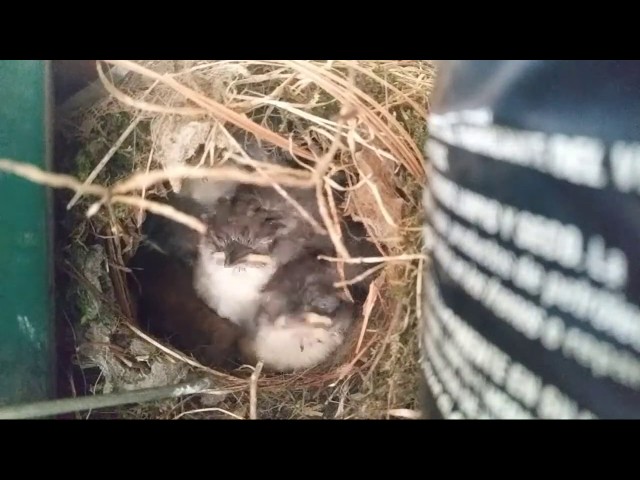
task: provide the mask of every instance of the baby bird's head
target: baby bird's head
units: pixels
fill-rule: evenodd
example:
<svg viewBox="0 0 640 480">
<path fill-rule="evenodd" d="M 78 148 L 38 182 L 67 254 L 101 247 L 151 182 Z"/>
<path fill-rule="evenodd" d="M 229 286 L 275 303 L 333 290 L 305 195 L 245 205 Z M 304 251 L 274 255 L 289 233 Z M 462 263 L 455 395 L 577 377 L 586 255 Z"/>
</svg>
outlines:
<svg viewBox="0 0 640 480">
<path fill-rule="evenodd" d="M 224 199 L 218 204 L 215 214 L 208 217 L 208 231 L 204 238 L 205 252 L 218 258 L 222 256 L 225 267 L 238 267 L 252 265 L 251 256 L 270 256 L 276 243 L 285 228 L 285 223 L 279 212 L 262 208 L 258 200 L 243 195 L 242 186 L 238 195 L 230 200 Z"/>
<path fill-rule="evenodd" d="M 357 308 L 332 284 L 335 280 L 334 267 L 310 254 L 305 254 L 279 268 L 263 290 L 261 303 L 247 339 L 244 343 L 244 353 L 253 360 L 263 360 L 265 368 L 283 372 L 311 368 L 324 362 L 344 341 L 348 330 L 355 318 Z"/>
</svg>

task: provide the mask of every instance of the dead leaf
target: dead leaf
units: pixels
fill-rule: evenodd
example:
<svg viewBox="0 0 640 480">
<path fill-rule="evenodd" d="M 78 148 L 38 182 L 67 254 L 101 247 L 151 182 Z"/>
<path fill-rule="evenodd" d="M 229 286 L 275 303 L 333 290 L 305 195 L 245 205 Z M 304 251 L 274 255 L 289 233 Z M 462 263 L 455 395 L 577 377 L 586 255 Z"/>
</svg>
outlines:
<svg viewBox="0 0 640 480">
<path fill-rule="evenodd" d="M 152 121 L 151 128 L 152 137 L 155 145 L 156 158 L 165 168 L 186 165 L 188 160 L 194 155 L 198 148 L 205 144 L 213 126 L 211 122 L 199 121 L 191 121 L 171 116 L 163 116 Z M 182 185 L 181 179 L 171 179 L 170 183 L 175 192 L 179 192 Z"/>
<path fill-rule="evenodd" d="M 351 192 L 351 196 L 346 211 L 356 220 L 363 222 L 372 236 L 390 248 L 398 243 L 398 224 L 402 217 L 402 212 L 404 201 L 396 192 L 395 183 L 395 176 L 392 162 L 382 158 L 370 149 L 364 149 L 354 155 L 361 177 L 357 180 L 369 179 L 359 188 Z"/>
</svg>

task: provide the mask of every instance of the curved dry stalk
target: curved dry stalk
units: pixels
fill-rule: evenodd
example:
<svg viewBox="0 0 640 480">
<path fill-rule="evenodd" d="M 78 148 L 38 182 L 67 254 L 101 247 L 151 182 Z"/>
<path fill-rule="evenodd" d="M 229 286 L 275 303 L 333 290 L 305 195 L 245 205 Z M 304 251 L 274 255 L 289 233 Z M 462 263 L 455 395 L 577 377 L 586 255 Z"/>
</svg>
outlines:
<svg viewBox="0 0 640 480">
<path fill-rule="evenodd" d="M 119 203 L 145 210 L 157 215 L 160 215 L 189 227 L 201 234 L 206 233 L 207 229 L 206 225 L 198 219 L 177 209 L 170 205 L 163 203 L 153 201 L 136 196 L 113 195 L 108 197 L 112 203 Z"/>
<path fill-rule="evenodd" d="M 367 182 L 371 177 L 371 175 L 367 175 L 362 178 L 358 183 L 350 187 L 343 187 L 339 185 L 335 182 L 326 177 L 325 178 L 327 182 L 331 184 L 332 188 L 339 191 L 346 192 L 352 192 L 357 190 L 367 183 Z"/>
<path fill-rule="evenodd" d="M 331 375 L 332 378 L 336 378 L 335 382 L 330 385 L 330 387 L 333 387 L 348 376 L 353 373 L 354 368 L 356 364 L 369 349 L 378 339 L 378 335 L 376 333 L 367 343 L 354 357 L 351 361 L 343 365 L 338 369 L 336 373 Z"/>
<path fill-rule="evenodd" d="M 391 83 L 384 80 L 371 71 L 361 66 L 358 61 L 348 60 L 343 62 L 349 65 L 349 67 L 363 74 L 376 81 L 385 87 L 391 90 L 397 94 L 413 108 L 426 122 L 428 117 L 426 106 L 421 106 Z"/>
<path fill-rule="evenodd" d="M 403 255 L 380 257 L 359 257 L 341 258 L 319 255 L 318 258 L 332 262 L 341 262 L 353 264 L 371 263 L 388 262 L 399 262 L 419 260 L 424 260 L 426 259 L 425 255 L 419 254 L 405 254 Z"/>
<path fill-rule="evenodd" d="M 284 190 L 281 186 L 274 182 L 272 182 L 271 185 L 281 196 L 291 204 L 306 221 L 310 223 L 316 232 L 322 234 L 327 234 L 327 230 L 320 225 L 303 207 Z"/>
<path fill-rule="evenodd" d="M 169 205 L 144 199 L 136 196 L 113 195 L 111 190 L 102 186 L 91 184 L 84 184 L 72 176 L 44 171 L 33 165 L 6 159 L 0 159 L 0 170 L 22 177 L 34 183 L 60 189 L 64 188 L 80 193 L 100 197 L 102 200 L 88 210 L 87 214 L 94 214 L 99 207 L 107 203 L 119 203 L 141 208 L 183 224 L 202 234 L 206 233 L 206 225 L 198 219 L 180 211 Z"/>
<path fill-rule="evenodd" d="M 340 229 L 333 223 L 327 207 L 326 199 L 324 198 L 323 185 L 323 181 L 318 181 L 316 188 L 316 197 L 319 212 L 324 222 L 327 231 L 338 254 L 343 258 L 350 258 L 350 255 L 341 239 Z"/>
<path fill-rule="evenodd" d="M 342 231 L 334 198 L 332 189 L 330 183 L 324 183 L 325 193 L 326 193 L 330 209 L 332 220 L 332 224 L 335 228 L 336 239 L 340 242 L 341 245 L 344 245 Z M 342 283 L 346 280 L 344 269 L 344 264 L 337 264 L 337 270 Z M 351 301 L 354 299 L 346 285 L 342 287 L 347 298 Z M 350 255 L 347 250 L 347 255 L 350 256 Z"/>
<path fill-rule="evenodd" d="M 351 279 L 333 283 L 334 287 L 339 288 L 355 284 L 367 278 L 376 272 L 384 268 L 386 264 L 382 263 L 368 269 L 364 272 Z"/>
<path fill-rule="evenodd" d="M 268 178 L 263 178 L 257 177 L 251 172 L 232 167 L 225 167 L 223 166 L 208 168 L 185 166 L 177 166 L 164 169 L 156 169 L 149 172 L 139 172 L 115 184 L 112 188 L 112 193 L 126 193 L 147 188 L 153 185 L 167 180 L 181 178 L 200 179 L 205 178 L 219 180 L 226 180 L 263 186 L 270 186 L 272 181 Z M 283 175 L 278 177 L 278 182 L 284 185 L 293 187 L 312 188 L 315 182 L 311 178 L 307 179 L 295 178 Z"/>
<path fill-rule="evenodd" d="M 393 219 L 391 215 L 385 206 L 382 197 L 378 188 L 375 183 L 370 180 L 369 176 L 365 175 L 359 165 L 355 162 L 358 171 L 362 179 L 369 189 L 382 215 L 385 220 L 390 226 L 394 228 L 398 228 L 398 226 Z"/>
<path fill-rule="evenodd" d="M 241 420 L 245 419 L 233 413 L 218 407 L 211 407 L 209 408 L 205 408 L 190 410 L 181 413 L 172 419 L 177 420 L 189 414 L 202 413 L 213 412 L 217 412 L 222 413 L 236 419 Z"/>
<path fill-rule="evenodd" d="M 330 101 L 321 103 L 301 103 L 297 104 L 284 101 L 276 100 L 270 96 L 274 94 L 272 94 L 261 97 L 252 96 L 243 94 L 238 94 L 233 97 L 244 101 L 245 105 L 239 103 L 230 105 L 235 108 L 237 108 L 241 106 L 255 108 L 266 105 L 277 107 L 311 121 L 318 123 L 336 125 L 333 121 L 319 117 L 315 115 L 306 112 L 301 108 L 306 108 L 310 109 L 328 105 L 334 101 Z"/>
<path fill-rule="evenodd" d="M 422 303 L 423 281 L 423 277 L 424 261 L 426 260 L 420 259 L 418 265 L 417 275 L 416 282 L 416 306 L 415 304 L 416 311 L 416 315 L 419 321 L 423 320 L 422 319 Z"/>
<path fill-rule="evenodd" d="M 84 185 L 73 176 L 47 172 L 31 164 L 16 161 L 8 159 L 0 159 L 0 170 L 22 177 L 34 183 L 48 186 L 54 188 L 63 188 L 82 192 L 80 193 L 98 196 L 103 196 L 109 192 L 103 187 L 95 185 Z"/>
<path fill-rule="evenodd" d="M 280 175 L 280 174 L 289 176 L 293 178 L 300 178 L 305 180 L 309 179 L 309 171 L 306 172 L 301 170 L 272 163 L 264 162 L 252 159 L 246 155 L 240 155 L 235 153 L 231 153 L 227 157 L 242 165 L 250 166 L 258 170 L 268 171 L 273 174 Z M 313 167 L 309 169 L 313 172 Z"/>
<path fill-rule="evenodd" d="M 367 122 L 375 127 L 375 131 L 379 132 L 379 140 L 416 178 L 422 178 L 424 174 L 421 153 L 412 141 L 409 135 L 389 112 L 363 92 L 349 84 L 348 80 L 342 79 L 334 73 L 303 61 L 285 61 L 284 63 L 312 78 L 318 86 L 324 89 L 343 104 L 353 105 Z M 379 117 L 368 108 L 365 101 L 371 105 L 374 109 L 381 113 L 386 121 L 395 127 L 395 132 Z"/>
<path fill-rule="evenodd" d="M 257 419 L 257 400 L 258 380 L 262 371 L 264 364 L 262 361 L 259 361 L 256 366 L 254 371 L 251 376 L 250 381 L 250 419 Z"/>
<path fill-rule="evenodd" d="M 221 104 L 181 84 L 174 79 L 157 73 L 134 62 L 123 60 L 103 60 L 109 63 L 159 81 L 172 88 L 194 102 L 207 110 L 212 115 L 221 120 L 230 122 L 253 133 L 257 136 L 279 147 L 284 148 L 288 148 L 288 141 L 273 131 L 254 122 L 245 115 L 240 114 Z M 299 156 L 311 160 L 315 159 L 308 151 L 296 146 L 294 149 L 294 153 Z"/>
<path fill-rule="evenodd" d="M 145 171 L 146 173 L 150 173 L 151 164 L 154 153 L 154 148 L 153 146 L 150 150 Z M 140 209 L 139 212 L 137 219 L 137 225 L 139 228 L 142 224 L 143 220 L 143 209 Z M 141 196 L 142 199 L 145 199 L 146 195 L 146 189 L 142 189 Z"/>
<path fill-rule="evenodd" d="M 364 340 L 365 333 L 374 307 L 378 298 L 379 290 L 375 282 L 372 282 L 369 287 L 369 291 L 363 306 L 363 322 L 355 351 L 357 355 L 361 350 L 362 344 Z"/>
<path fill-rule="evenodd" d="M 115 98 L 124 104 L 139 110 L 143 111 L 166 114 L 172 114 L 186 116 L 199 116 L 204 115 L 208 112 L 203 108 L 185 107 L 168 107 L 147 102 L 135 99 L 121 92 L 114 84 L 109 81 L 104 73 L 102 66 L 98 63 L 97 69 L 99 78 L 108 92 Z"/>
<path fill-rule="evenodd" d="M 98 408 L 104 408 L 143 403 L 153 401 L 164 400 L 194 394 L 210 387 L 210 379 L 202 378 L 193 381 L 180 384 L 107 394 L 47 400 L 4 406 L 0 407 L 0 419 L 29 419 L 47 417 L 53 417 L 74 412 L 89 411 Z"/>
<path fill-rule="evenodd" d="M 137 116 L 129 125 L 100 161 L 88 176 L 83 183 L 85 185 L 91 184 L 124 142 L 136 127 L 142 118 L 143 117 Z M 74 206 L 81 197 L 81 193 L 77 192 L 68 203 L 66 208 L 69 210 Z"/>
<path fill-rule="evenodd" d="M 403 164 L 410 172 L 420 178 L 424 177 L 424 169 L 422 161 L 422 153 L 408 133 L 389 111 L 374 99 L 360 89 L 350 84 L 349 80 L 341 78 L 332 71 L 320 68 L 314 64 L 308 63 L 307 68 L 323 74 L 329 79 L 342 87 L 351 96 L 350 102 L 359 106 L 364 116 L 370 120 L 366 123 L 376 126 L 376 131 L 382 134 L 382 140 L 391 152 L 396 152 L 396 156 L 400 159 L 404 158 Z M 380 113 L 386 122 L 372 112 L 368 106 Z M 385 138 L 389 136 L 389 141 L 398 148 L 392 148 Z M 394 127 L 390 128 L 387 123 Z M 401 137 L 405 142 L 400 141 Z"/>
<path fill-rule="evenodd" d="M 293 75 L 290 73 L 284 73 L 287 69 L 284 67 L 282 67 L 266 74 L 258 75 L 254 75 L 249 79 L 239 79 L 234 82 L 237 85 L 254 85 L 259 83 L 270 82 L 276 80 L 284 79 L 286 84 L 286 80 L 292 78 Z"/>
<path fill-rule="evenodd" d="M 393 417 L 406 419 L 412 420 L 416 420 L 425 419 L 424 414 L 420 410 L 406 409 L 391 409 L 387 411 L 388 415 Z"/>
<path fill-rule="evenodd" d="M 136 127 L 143 117 L 138 115 L 130 124 L 111 147 L 84 181 L 85 185 L 92 183 L 113 156 Z M 81 194 L 77 192 L 67 204 L 67 210 L 70 210 L 77 202 L 80 198 Z M 103 84 L 106 88 L 108 82 L 100 65 L 97 65 L 98 73 Z M 157 85 L 159 81 L 155 81 L 143 94 L 141 98 L 144 99 Z M 117 90 L 114 86 L 114 91 L 118 91 Z"/>
<path fill-rule="evenodd" d="M 175 359 L 185 363 L 195 368 L 216 376 L 224 378 L 228 378 L 228 376 L 217 371 L 202 365 L 199 363 L 165 346 L 148 335 L 130 323 L 128 322 L 123 322 L 127 328 L 128 328 L 135 334 L 150 344 L 162 351 L 162 352 Z"/>
</svg>

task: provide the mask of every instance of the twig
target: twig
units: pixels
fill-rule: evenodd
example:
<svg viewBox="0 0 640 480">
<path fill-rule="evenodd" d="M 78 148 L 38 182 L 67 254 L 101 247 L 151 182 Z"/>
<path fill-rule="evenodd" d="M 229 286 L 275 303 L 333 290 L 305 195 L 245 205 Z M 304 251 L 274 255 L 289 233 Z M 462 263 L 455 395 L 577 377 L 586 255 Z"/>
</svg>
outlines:
<svg viewBox="0 0 640 480">
<path fill-rule="evenodd" d="M 379 290 L 375 282 L 372 282 L 369 287 L 369 291 L 364 304 L 363 309 L 363 322 L 358 340 L 356 347 L 356 354 L 360 352 L 370 317 L 374 307 L 379 294 Z"/>
<path fill-rule="evenodd" d="M 302 170 L 280 165 L 279 164 L 263 161 L 256 160 L 246 155 L 242 155 L 235 153 L 229 153 L 228 157 L 238 163 L 252 167 L 256 169 L 260 169 L 267 170 L 275 174 L 284 174 L 293 177 L 298 177 L 304 180 L 309 180 L 309 171 L 313 171 L 312 167 L 307 167 L 307 171 Z"/>
<path fill-rule="evenodd" d="M 251 376 L 250 383 L 250 419 L 257 419 L 257 386 L 258 380 L 262 370 L 264 364 L 263 361 L 259 361 L 256 366 L 254 371 Z"/>
<path fill-rule="evenodd" d="M 324 183 L 320 180 L 317 185 L 316 192 L 316 199 L 318 206 L 318 210 L 323 220 L 326 229 L 338 254 L 343 258 L 349 258 L 350 256 L 346 248 L 341 239 L 338 231 L 336 231 L 336 227 L 333 223 L 328 209 L 326 200 L 324 196 L 322 184 Z"/>
<path fill-rule="evenodd" d="M 343 237 L 334 197 L 333 196 L 333 192 L 329 183 L 325 183 L 324 186 L 328 201 L 333 222 L 333 225 L 337 225 L 336 231 L 336 235 L 342 245 L 343 243 Z M 340 278 L 340 283 L 346 282 L 346 279 L 344 270 L 345 264 L 339 262 L 336 267 Z M 343 291 L 348 299 L 353 302 L 353 298 L 349 290 L 346 285 L 342 285 Z M 350 255 L 347 251 L 347 256 L 351 256 Z"/>
<path fill-rule="evenodd" d="M 98 62 L 97 69 L 99 78 L 106 90 L 116 99 L 123 103 L 139 110 L 153 112 L 157 113 L 172 114 L 187 116 L 198 116 L 206 114 L 206 110 L 202 108 L 184 107 L 169 107 L 157 105 L 140 100 L 136 100 L 126 95 L 119 90 L 109 81 L 104 73 L 102 66 Z M 127 70 L 131 70 L 125 66 L 121 67 Z"/>
<path fill-rule="evenodd" d="M 269 177 L 264 168 L 263 167 L 268 164 L 264 162 L 258 162 L 254 160 L 248 159 L 257 166 L 256 171 L 258 173 L 264 178 L 270 181 L 270 186 L 288 202 L 292 205 L 305 220 L 309 222 L 317 233 L 323 234 L 327 233 L 325 229 L 294 199 L 277 183 Z M 232 136 L 227 133 L 227 134 L 236 145 L 239 146 L 237 141 Z M 280 167 L 275 165 L 273 166 Z"/>
<path fill-rule="evenodd" d="M 373 196 L 375 201 L 378 206 L 381 213 L 387 223 L 394 228 L 397 228 L 397 225 L 394 221 L 391 215 L 385 206 L 379 190 L 377 186 L 369 179 L 369 176 L 366 176 L 356 161 L 355 163 L 356 167 L 361 176 L 366 184 L 369 188 L 369 190 Z"/>
<path fill-rule="evenodd" d="M 47 172 L 33 165 L 6 159 L 0 159 L 0 170 L 8 172 L 26 179 L 34 183 L 45 185 L 55 188 L 64 188 L 96 196 L 103 196 L 109 192 L 103 187 L 95 185 L 84 185 L 74 177 L 62 174 Z"/>
<path fill-rule="evenodd" d="M 314 180 L 316 181 L 316 198 L 318 205 L 319 212 L 325 225 L 327 231 L 338 254 L 344 258 L 349 258 L 350 256 L 346 248 L 340 238 L 339 232 L 337 232 L 328 210 L 327 203 L 324 197 L 323 188 L 323 178 L 336 153 L 340 145 L 339 135 L 335 135 L 332 144 L 328 151 L 317 161 L 316 168 L 313 173 Z M 339 127 L 342 127 L 343 120 L 339 118 Z"/>
<path fill-rule="evenodd" d="M 153 158 L 154 150 L 153 145 L 152 147 L 149 154 L 149 155 L 146 168 L 146 173 L 149 173 L 152 159 Z M 142 224 L 143 220 L 142 216 L 143 216 L 144 209 L 140 209 L 138 215 L 137 224 L 139 228 Z M 146 189 L 143 189 L 141 194 L 141 198 L 145 198 L 146 193 Z"/>
<path fill-rule="evenodd" d="M 325 234 L 327 233 L 326 229 L 321 226 L 305 209 L 284 190 L 281 186 L 274 182 L 272 182 L 272 186 L 276 191 L 278 193 L 293 206 L 304 219 L 309 222 L 317 233 L 321 234 Z"/>
<path fill-rule="evenodd" d="M 352 264 L 374 263 L 383 262 L 398 262 L 403 261 L 426 260 L 425 256 L 421 254 L 406 254 L 402 255 L 383 257 L 361 257 L 341 258 L 331 257 L 323 255 L 319 255 L 318 258 L 332 262 L 342 262 Z"/>
<path fill-rule="evenodd" d="M 283 61 L 282 63 L 289 66 L 305 75 L 343 104 L 349 104 L 359 111 L 366 121 L 380 133 L 379 138 L 382 143 L 394 157 L 400 159 L 406 168 L 417 178 L 421 179 L 424 174 L 424 168 L 422 162 L 422 154 L 407 132 L 394 117 L 393 115 L 377 102 L 358 88 L 354 88 L 349 79 L 344 79 L 329 71 L 324 72 L 322 68 L 308 62 L 299 61 Z M 381 114 L 380 118 L 377 113 Z"/>
<path fill-rule="evenodd" d="M 288 141 L 276 133 L 254 122 L 245 115 L 239 113 L 181 84 L 172 78 L 158 73 L 134 62 L 125 60 L 103 60 L 106 62 L 118 66 L 159 81 L 172 88 L 205 109 L 223 122 L 228 121 L 238 126 L 250 131 L 273 144 L 284 149 L 288 148 Z M 313 156 L 307 151 L 299 147 L 294 147 L 295 154 L 309 160 L 313 160 Z M 153 108 L 159 107 L 149 103 L 144 109 Z"/>
<path fill-rule="evenodd" d="M 384 263 L 370 268 L 361 274 L 349 280 L 346 280 L 333 283 L 334 287 L 339 288 L 357 283 L 363 280 L 377 271 L 385 267 Z"/>
<path fill-rule="evenodd" d="M 155 214 L 160 215 L 189 227 L 203 235 L 207 230 L 206 224 L 196 218 L 177 209 L 170 205 L 149 200 L 134 196 L 127 196 L 115 195 L 111 197 L 112 203 L 120 203 L 144 209 Z"/>
<path fill-rule="evenodd" d="M 422 321 L 422 302 L 423 280 L 423 271 L 424 259 L 420 259 L 418 265 L 417 277 L 416 282 L 416 314 L 418 321 Z"/>
<path fill-rule="evenodd" d="M 395 311 L 393 315 L 390 323 L 387 328 L 387 330 L 381 344 L 378 349 L 377 353 L 367 374 L 367 379 L 374 373 L 375 369 L 382 358 L 387 346 L 388 346 L 392 333 L 396 328 L 403 304 L 400 301 L 396 306 Z"/>
<path fill-rule="evenodd" d="M 361 349 L 349 363 L 343 365 L 337 370 L 338 376 L 336 380 L 328 386 L 333 387 L 339 383 L 343 379 L 352 371 L 355 365 L 374 343 L 378 339 L 378 335 L 376 334 L 368 341 L 364 348 Z"/>
<path fill-rule="evenodd" d="M 195 409 L 183 412 L 175 417 L 174 416 L 174 420 L 177 420 L 184 416 L 189 414 L 209 412 L 219 412 L 240 420 L 244 420 L 243 418 L 233 413 L 218 407 L 212 407 L 210 408 Z"/>
<path fill-rule="evenodd" d="M 92 184 L 84 185 L 73 176 L 44 171 L 33 165 L 0 158 L 0 169 L 26 179 L 32 182 L 54 188 L 63 188 L 90 195 L 99 197 L 103 199 L 89 209 L 88 214 L 95 214 L 98 208 L 108 200 L 112 203 L 121 203 L 145 209 L 185 225 L 203 234 L 207 229 L 204 223 L 192 216 L 184 213 L 169 205 L 140 198 L 134 196 L 112 195 L 108 188 Z"/>
<path fill-rule="evenodd" d="M 138 125 L 142 119 L 142 115 L 138 115 L 111 147 L 107 153 L 89 175 L 84 182 L 84 185 L 88 185 L 93 182 L 102 170 L 115 154 L 129 136 Z M 81 194 L 77 191 L 76 193 L 67 205 L 67 210 L 70 210 L 77 203 L 80 198 Z M 144 99 L 158 84 L 157 79 L 142 95 L 141 99 Z M 98 67 L 98 74 L 102 73 L 101 69 Z M 150 156 L 148 160 L 152 160 Z"/>
<path fill-rule="evenodd" d="M 217 376 L 225 377 L 226 375 L 204 366 L 197 362 L 190 359 L 185 356 L 175 352 L 161 344 L 128 322 L 124 322 L 125 325 L 137 335 L 141 338 L 171 357 L 172 357 L 189 365 Z"/>
<path fill-rule="evenodd" d="M 226 167 L 222 166 L 210 168 L 195 167 L 187 166 L 178 166 L 165 169 L 156 169 L 148 173 L 142 172 L 134 174 L 128 178 L 115 184 L 112 189 L 113 193 L 121 194 L 143 189 L 164 181 L 179 178 L 186 178 L 226 180 L 263 186 L 271 186 L 272 179 L 256 177 L 254 173 L 232 167 Z M 309 188 L 314 185 L 314 181 L 310 177 L 306 179 L 284 176 L 278 178 L 278 182 L 283 185 L 295 187 Z"/>
<path fill-rule="evenodd" d="M 69 398 L 0 407 L 0 419 L 23 419 L 49 417 L 74 412 L 84 411 L 93 409 L 119 406 L 129 404 L 142 403 L 194 394 L 211 387 L 211 381 L 207 378 L 202 378 L 198 380 L 182 384 L 156 388 L 152 388 L 122 393 Z"/>
<path fill-rule="evenodd" d="M 389 416 L 400 418 L 417 420 L 418 419 L 424 419 L 424 415 L 420 411 L 416 410 L 406 409 L 392 409 L 387 412 Z"/>
<path fill-rule="evenodd" d="M 390 89 L 401 97 L 405 101 L 426 121 L 428 120 L 427 111 L 426 107 L 420 105 L 396 87 L 394 84 L 382 79 L 372 71 L 369 70 L 359 65 L 357 61 L 346 60 L 345 63 L 349 64 L 350 67 L 371 78 Z"/>
<path fill-rule="evenodd" d="M 68 373 L 68 378 L 71 390 L 72 395 L 72 399 L 77 397 L 77 392 L 75 387 L 75 383 L 73 378 L 73 374 L 70 370 Z M 82 418 L 79 412 L 75 412 L 74 411 L 76 420 L 81 420 Z"/>
<path fill-rule="evenodd" d="M 326 181 L 331 184 L 333 188 L 339 191 L 346 192 L 350 192 L 355 191 L 359 189 L 366 184 L 367 180 L 372 177 L 370 175 L 363 178 L 356 184 L 350 187 L 344 187 L 339 185 L 335 182 L 329 178 L 325 178 Z"/>
<path fill-rule="evenodd" d="M 104 89 L 101 80 L 94 80 L 81 90 L 70 97 L 60 106 L 56 108 L 56 115 L 60 118 L 67 118 L 77 111 L 90 105 L 94 105 L 99 100 L 107 96 L 109 92 Z M 127 71 L 117 67 L 113 67 L 109 69 L 110 76 L 120 80 L 126 75 Z"/>
<path fill-rule="evenodd" d="M 92 183 L 126 139 L 139 123 L 142 117 L 141 116 L 137 116 L 112 146 L 107 153 L 89 175 L 83 183 L 85 186 Z M 83 194 L 77 191 L 68 203 L 66 208 L 69 210 L 75 205 L 82 195 Z"/>
</svg>

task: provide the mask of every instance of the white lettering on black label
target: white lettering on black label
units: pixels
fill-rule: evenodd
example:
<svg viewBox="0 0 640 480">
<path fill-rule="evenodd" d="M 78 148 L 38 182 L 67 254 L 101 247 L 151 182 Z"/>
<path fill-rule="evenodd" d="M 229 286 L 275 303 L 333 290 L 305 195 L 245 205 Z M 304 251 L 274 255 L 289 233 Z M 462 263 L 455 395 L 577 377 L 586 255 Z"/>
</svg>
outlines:
<svg viewBox="0 0 640 480">
<path fill-rule="evenodd" d="M 442 413 L 446 419 L 454 412 L 467 418 L 486 418 L 529 419 L 537 417 L 548 418 L 595 418 L 594 414 L 577 406 L 573 401 L 552 385 L 546 385 L 539 376 L 514 360 L 485 339 L 445 305 L 434 282 L 429 281 L 427 287 L 428 309 L 426 313 L 427 327 L 423 340 L 428 357 L 423 362 L 427 382 L 437 402 L 445 394 L 447 410 Z"/>
<path fill-rule="evenodd" d="M 435 159 L 428 169 L 430 189 L 424 195 L 424 204 L 430 214 L 432 227 L 425 227 L 424 233 L 435 262 L 460 289 L 503 323 L 531 342 L 580 366 L 596 378 L 603 378 L 630 389 L 640 390 L 640 347 L 640 308 L 626 297 L 629 275 L 629 262 L 624 250 L 608 244 L 603 236 L 583 230 L 580 226 L 505 203 L 462 185 L 444 175 L 453 172 L 456 159 L 448 149 L 452 146 L 496 160 L 542 172 L 558 180 L 593 189 L 613 188 L 620 192 L 640 193 L 640 144 L 614 143 L 609 151 L 603 142 L 593 138 L 517 130 L 491 125 L 492 115 L 486 111 L 433 116 L 430 126 L 431 139 L 427 150 Z M 444 303 L 436 281 L 426 280 L 424 367 L 428 383 L 439 405 L 447 406 L 444 417 L 472 418 L 596 418 L 595 414 L 582 407 L 557 385 L 546 384 L 540 376 L 499 349 L 462 319 Z M 605 161 L 608 153 L 610 157 L 610 172 Z"/>
</svg>

